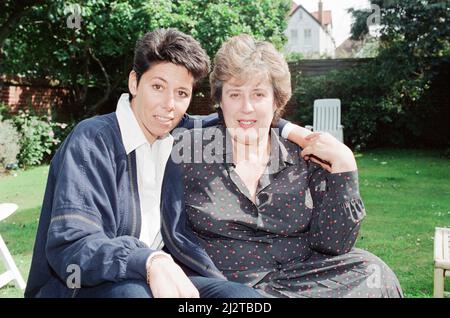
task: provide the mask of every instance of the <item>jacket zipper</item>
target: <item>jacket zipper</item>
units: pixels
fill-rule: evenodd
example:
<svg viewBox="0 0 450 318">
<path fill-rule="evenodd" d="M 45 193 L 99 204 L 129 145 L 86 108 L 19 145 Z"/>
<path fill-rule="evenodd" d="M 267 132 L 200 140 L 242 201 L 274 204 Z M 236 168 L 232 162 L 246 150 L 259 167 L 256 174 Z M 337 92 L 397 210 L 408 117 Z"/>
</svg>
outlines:
<svg viewBox="0 0 450 318">
<path fill-rule="evenodd" d="M 128 168 L 129 180 L 133 196 L 132 201 L 132 221 L 131 236 L 135 236 L 136 228 L 136 224 L 137 220 L 136 215 L 136 205 L 135 194 L 136 192 L 133 175 L 133 171 L 132 170 L 133 168 L 131 160 L 130 155 L 127 156 L 129 170 Z"/>
</svg>

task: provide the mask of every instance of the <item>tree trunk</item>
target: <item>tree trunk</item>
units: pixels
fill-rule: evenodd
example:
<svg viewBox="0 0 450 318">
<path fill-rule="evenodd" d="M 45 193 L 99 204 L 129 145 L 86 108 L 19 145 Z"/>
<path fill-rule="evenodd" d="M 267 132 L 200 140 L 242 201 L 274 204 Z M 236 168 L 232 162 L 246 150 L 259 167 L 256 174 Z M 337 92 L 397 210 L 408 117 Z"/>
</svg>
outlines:
<svg viewBox="0 0 450 318">
<path fill-rule="evenodd" d="M 106 102 L 107 102 L 109 98 L 112 91 L 112 89 L 109 76 L 105 68 L 100 60 L 96 57 L 91 48 L 89 48 L 88 52 L 93 60 L 98 64 L 105 78 L 106 90 L 102 98 L 93 105 L 93 106 L 89 107 L 88 113 L 89 117 L 96 113 L 101 106 Z"/>
</svg>

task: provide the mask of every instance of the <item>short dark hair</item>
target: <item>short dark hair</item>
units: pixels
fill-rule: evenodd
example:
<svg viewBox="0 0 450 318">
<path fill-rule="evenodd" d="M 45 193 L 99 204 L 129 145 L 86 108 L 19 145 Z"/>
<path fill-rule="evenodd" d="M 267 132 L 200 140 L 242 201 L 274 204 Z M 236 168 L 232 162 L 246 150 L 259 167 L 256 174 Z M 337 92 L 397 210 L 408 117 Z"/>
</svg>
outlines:
<svg viewBox="0 0 450 318">
<path fill-rule="evenodd" d="M 174 28 L 158 29 L 147 33 L 136 42 L 134 56 L 133 69 L 136 73 L 138 84 L 142 75 L 155 64 L 162 62 L 168 62 L 185 67 L 194 79 L 194 83 L 196 83 L 208 74 L 210 67 L 210 60 L 205 50 L 201 47 L 200 43 L 191 36 L 184 33 Z M 132 97 L 130 93 L 130 102 Z"/>
</svg>

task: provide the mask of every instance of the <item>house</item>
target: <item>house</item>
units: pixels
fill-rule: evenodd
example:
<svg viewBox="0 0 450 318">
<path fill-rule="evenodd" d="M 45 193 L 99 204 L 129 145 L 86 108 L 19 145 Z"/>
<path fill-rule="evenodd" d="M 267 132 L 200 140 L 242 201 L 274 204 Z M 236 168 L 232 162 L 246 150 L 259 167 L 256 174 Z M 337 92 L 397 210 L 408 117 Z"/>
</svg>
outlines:
<svg viewBox="0 0 450 318">
<path fill-rule="evenodd" d="M 309 13 L 302 5 L 297 5 L 293 3 L 288 19 L 288 25 L 285 34 L 288 39 L 285 49 L 285 53 L 300 53 L 306 58 L 315 58 L 328 57 L 333 58 L 335 54 L 335 42 L 332 36 L 332 12 L 328 10 L 323 10 L 323 4 L 321 0 L 319 0 L 318 12 Z"/>
<path fill-rule="evenodd" d="M 350 38 L 346 39 L 341 45 L 336 48 L 335 55 L 336 58 L 369 58 L 377 56 L 380 43 L 379 38 L 372 36 L 369 34 L 360 40 L 354 40 Z"/>
<path fill-rule="evenodd" d="M 355 58 L 359 51 L 362 49 L 363 43 L 362 41 L 354 40 L 349 37 L 340 45 L 336 48 L 336 50 L 335 54 L 336 58 Z"/>
</svg>

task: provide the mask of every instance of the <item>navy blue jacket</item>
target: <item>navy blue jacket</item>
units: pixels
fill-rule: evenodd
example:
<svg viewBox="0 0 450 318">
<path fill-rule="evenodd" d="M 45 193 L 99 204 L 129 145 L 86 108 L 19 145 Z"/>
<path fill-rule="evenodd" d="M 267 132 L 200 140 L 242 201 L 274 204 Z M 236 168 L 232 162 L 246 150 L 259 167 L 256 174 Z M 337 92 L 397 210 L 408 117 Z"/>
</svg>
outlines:
<svg viewBox="0 0 450 318">
<path fill-rule="evenodd" d="M 136 160 L 134 151 L 127 155 L 123 144 L 117 119 L 114 113 L 83 120 L 77 125 L 59 148 L 51 162 L 27 286 L 25 292 L 25 297 L 66 297 L 75 296 L 78 288 L 69 288 L 68 283 L 77 283 L 73 276 L 79 268 L 80 287 L 94 286 L 106 282 L 116 282 L 129 279 L 145 279 L 146 273 L 145 262 L 153 250 L 139 240 L 141 225 L 140 203 L 137 187 Z M 223 278 L 206 253 L 198 244 L 196 238 L 187 225 L 181 209 L 172 209 L 161 218 L 163 239 L 166 247 L 184 267 L 200 275 Z M 167 167 L 164 182 L 173 182 L 173 191 L 162 193 L 161 204 L 184 205 L 179 191 L 180 183 L 170 178 L 171 167 Z M 217 124 L 218 119 L 217 114 L 206 116 L 193 117 L 186 115 L 178 126 L 191 129 L 200 121 L 203 127 Z M 280 121 L 279 128 L 283 127 L 287 121 Z"/>
</svg>

